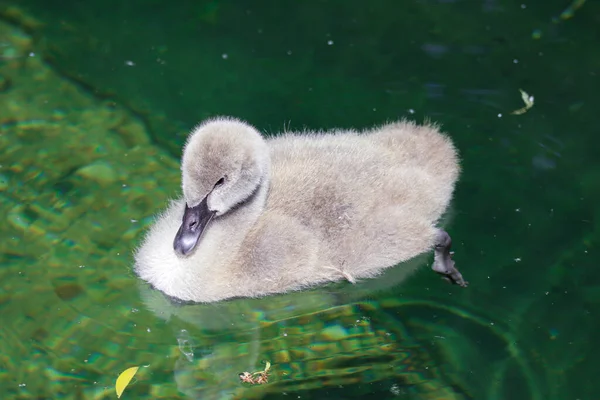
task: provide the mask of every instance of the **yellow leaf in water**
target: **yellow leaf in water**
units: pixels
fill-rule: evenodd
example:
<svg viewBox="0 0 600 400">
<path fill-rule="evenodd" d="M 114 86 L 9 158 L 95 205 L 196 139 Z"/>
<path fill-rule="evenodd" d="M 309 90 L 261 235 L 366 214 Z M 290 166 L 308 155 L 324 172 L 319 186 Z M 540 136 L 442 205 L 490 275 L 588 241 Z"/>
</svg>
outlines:
<svg viewBox="0 0 600 400">
<path fill-rule="evenodd" d="M 118 377 L 116 381 L 115 390 L 116 388 L 117 397 L 120 398 L 123 392 L 134 376 L 137 372 L 140 367 L 131 367 L 122 372 Z"/>
</svg>

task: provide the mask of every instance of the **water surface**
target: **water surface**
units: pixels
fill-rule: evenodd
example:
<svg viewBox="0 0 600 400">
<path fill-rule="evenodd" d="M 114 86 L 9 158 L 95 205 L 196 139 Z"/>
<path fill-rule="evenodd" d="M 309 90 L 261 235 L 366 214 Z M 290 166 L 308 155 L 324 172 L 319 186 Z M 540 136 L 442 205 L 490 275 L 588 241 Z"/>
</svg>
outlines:
<svg viewBox="0 0 600 400">
<path fill-rule="evenodd" d="M 597 2 L 546 1 L 538 4 L 511 1 L 295 2 L 193 2 L 135 1 L 71 2 L 65 6 L 27 0 L 0 2 L 0 209 L 5 217 L 0 240 L 0 391 L 8 398 L 113 398 L 115 377 L 128 366 L 143 366 L 122 398 L 295 398 L 512 399 L 593 399 L 600 395 L 594 374 L 600 302 L 600 276 L 592 262 L 598 252 L 599 141 L 597 129 L 600 7 Z M 178 158 L 187 131 L 200 120 L 221 113 L 244 118 L 269 135 L 286 129 L 362 128 L 396 118 L 439 121 L 458 146 L 464 170 L 445 226 L 454 239 L 455 260 L 471 285 L 466 289 L 449 286 L 429 270 L 430 254 L 415 259 L 423 268 L 406 280 L 397 279 L 402 264 L 381 278 L 352 287 L 345 283 L 294 294 L 200 306 L 174 305 L 142 284 L 131 274 L 132 252 L 155 213 L 179 193 Z M 239 382 L 238 373 L 263 369 L 266 361 L 273 363 L 270 384 L 248 388 Z M 524 106 L 519 89 L 534 97 L 534 106 L 521 115 L 510 113 Z"/>
</svg>

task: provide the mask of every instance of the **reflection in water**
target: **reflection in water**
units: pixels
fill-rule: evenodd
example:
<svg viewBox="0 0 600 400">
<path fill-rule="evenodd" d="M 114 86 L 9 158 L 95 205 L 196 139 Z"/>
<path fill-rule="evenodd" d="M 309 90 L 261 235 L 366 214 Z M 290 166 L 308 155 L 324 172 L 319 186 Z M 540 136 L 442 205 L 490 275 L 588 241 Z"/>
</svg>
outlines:
<svg viewBox="0 0 600 400">
<path fill-rule="evenodd" d="M 539 399 L 538 382 L 517 340 L 509 332 L 508 327 L 466 310 L 443 305 L 438 302 L 393 296 L 394 292 L 401 292 L 400 282 L 405 275 L 402 267 L 414 268 L 421 260 L 412 265 L 394 268 L 384 277 L 355 285 L 339 284 L 325 288 L 258 299 L 241 299 L 211 304 L 184 304 L 173 302 L 159 292 L 140 282 L 139 291 L 146 307 L 177 331 L 176 340 L 180 355 L 174 366 L 174 378 L 179 390 L 191 398 L 261 398 L 264 394 L 330 388 L 342 388 L 352 384 L 382 382 L 392 394 L 404 392 L 424 398 L 465 399 L 477 398 L 504 399 L 516 390 L 534 400 Z M 267 361 L 272 364 L 268 385 L 249 386 L 240 382 L 239 373 L 263 369 Z M 380 300 L 368 300 L 374 296 Z"/>
<path fill-rule="evenodd" d="M 194 358 L 194 346 L 193 341 L 190 336 L 187 330 L 181 329 L 177 337 L 178 347 L 182 354 L 186 357 L 189 362 L 193 362 Z"/>
</svg>

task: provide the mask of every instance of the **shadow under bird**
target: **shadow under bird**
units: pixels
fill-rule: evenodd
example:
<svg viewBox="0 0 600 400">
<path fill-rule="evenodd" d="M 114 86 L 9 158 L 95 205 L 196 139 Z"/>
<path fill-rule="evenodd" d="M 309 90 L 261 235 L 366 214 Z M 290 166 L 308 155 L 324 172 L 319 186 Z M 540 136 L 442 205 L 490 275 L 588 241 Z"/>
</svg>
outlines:
<svg viewBox="0 0 600 400">
<path fill-rule="evenodd" d="M 183 198 L 173 202 L 158 216 L 135 254 L 135 271 L 138 276 L 169 296 L 192 302 L 213 302 L 235 297 L 254 297 L 287 292 L 345 279 L 353 283 L 358 279 L 375 277 L 385 269 L 434 249 L 433 269 L 451 282 L 463 286 L 467 284 L 451 259 L 451 237 L 436 225 L 449 205 L 460 170 L 457 152 L 450 139 L 433 124 L 418 125 L 407 121 L 389 123 L 366 131 L 338 130 L 323 132 L 288 132 L 266 139 L 252 126 L 237 119 L 225 117 L 207 120 L 192 130 L 184 149 L 181 166 Z"/>
</svg>

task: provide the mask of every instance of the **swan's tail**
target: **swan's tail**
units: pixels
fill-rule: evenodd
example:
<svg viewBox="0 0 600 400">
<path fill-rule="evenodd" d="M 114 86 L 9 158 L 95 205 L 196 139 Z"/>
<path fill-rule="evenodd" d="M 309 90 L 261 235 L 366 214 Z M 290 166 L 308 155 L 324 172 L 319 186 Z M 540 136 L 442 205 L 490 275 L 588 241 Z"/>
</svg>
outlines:
<svg viewBox="0 0 600 400">
<path fill-rule="evenodd" d="M 450 138 L 439 130 L 439 126 L 429 123 L 418 125 L 413 122 L 405 120 L 384 125 L 370 132 L 393 156 L 397 165 L 402 168 L 418 170 L 424 172 L 427 178 L 429 188 L 428 192 L 435 198 L 440 209 L 435 212 L 442 211 L 448 206 L 453 194 L 454 188 L 460 173 L 460 166 L 458 153 Z"/>
<path fill-rule="evenodd" d="M 387 148 L 395 155 L 399 164 L 417 167 L 453 185 L 458 178 L 460 169 L 458 153 L 451 140 L 448 136 L 440 131 L 439 126 L 429 123 L 418 125 L 410 121 L 401 121 L 387 124 L 373 130 L 372 134 Z"/>
</svg>

